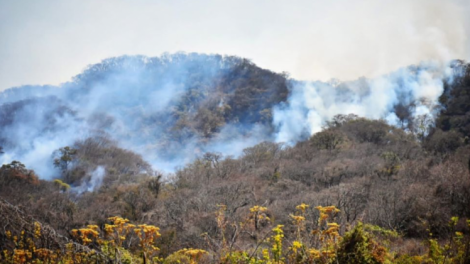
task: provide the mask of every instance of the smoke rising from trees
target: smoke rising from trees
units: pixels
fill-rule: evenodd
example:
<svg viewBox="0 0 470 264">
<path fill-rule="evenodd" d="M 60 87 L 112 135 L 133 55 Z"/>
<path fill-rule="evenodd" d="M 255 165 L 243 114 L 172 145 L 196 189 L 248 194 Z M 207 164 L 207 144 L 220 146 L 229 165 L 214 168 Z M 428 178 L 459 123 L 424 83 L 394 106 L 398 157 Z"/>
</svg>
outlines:
<svg viewBox="0 0 470 264">
<path fill-rule="evenodd" d="M 443 66 L 436 63 L 425 63 L 400 69 L 387 75 L 372 79 L 361 78 L 355 81 L 306 82 L 289 79 L 285 76 L 261 69 L 247 60 L 235 57 L 182 53 L 151 58 L 142 56 L 113 58 L 89 67 L 71 82 L 58 86 L 20 87 L 0 92 L 0 113 L 1 119 L 0 143 L 6 152 L 1 157 L 3 164 L 19 159 L 33 168 L 42 178 L 52 178 L 57 172 L 52 163 L 54 151 L 90 137 L 107 137 L 117 142 L 120 146 L 134 151 L 144 156 L 156 170 L 171 172 L 207 152 L 238 156 L 246 148 L 263 141 L 294 143 L 318 132 L 325 123 L 338 114 L 354 114 L 374 119 L 384 119 L 390 124 L 407 128 L 411 132 L 418 127 L 410 126 L 417 118 L 431 123 L 438 110 L 438 98 L 442 93 L 445 82 L 450 82 L 458 67 Z"/>
</svg>

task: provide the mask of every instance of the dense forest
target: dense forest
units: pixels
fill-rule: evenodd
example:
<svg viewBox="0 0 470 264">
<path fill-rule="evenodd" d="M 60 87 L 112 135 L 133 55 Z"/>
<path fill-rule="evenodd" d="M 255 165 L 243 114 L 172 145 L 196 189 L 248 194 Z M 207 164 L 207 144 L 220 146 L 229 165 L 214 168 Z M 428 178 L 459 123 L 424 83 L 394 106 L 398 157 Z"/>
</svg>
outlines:
<svg viewBox="0 0 470 264">
<path fill-rule="evenodd" d="M 389 106 L 397 122 L 385 117 L 376 119 L 351 113 L 337 114 L 322 123 L 322 130 L 314 133 L 300 128 L 295 141 L 281 142 L 276 139 L 281 130 L 276 124 L 276 110 L 292 109 L 294 88 L 299 82 L 281 74 L 262 69 L 245 59 L 212 55 L 176 54 L 158 58 L 130 57 L 113 58 L 92 66 L 61 87 L 29 86 L 14 88 L 0 93 L 0 155 L 5 161 L 10 157 L 20 158 L 4 163 L 0 169 L 0 262 L 5 263 L 470 263 L 470 68 L 464 61 L 454 61 L 450 67 L 459 73 L 442 80 L 442 91 L 434 104 L 422 98 L 405 97 L 410 91 L 403 88 L 412 75 L 404 75 L 397 101 Z M 336 91 L 333 103 L 357 96 L 364 99 L 371 92 L 370 81 L 360 79 L 349 83 L 323 84 Z M 419 77 L 421 66 L 413 66 L 409 71 Z M 167 172 L 164 165 L 170 163 L 179 166 Z M 431 110 L 422 115 L 415 114 L 424 107 Z"/>
</svg>

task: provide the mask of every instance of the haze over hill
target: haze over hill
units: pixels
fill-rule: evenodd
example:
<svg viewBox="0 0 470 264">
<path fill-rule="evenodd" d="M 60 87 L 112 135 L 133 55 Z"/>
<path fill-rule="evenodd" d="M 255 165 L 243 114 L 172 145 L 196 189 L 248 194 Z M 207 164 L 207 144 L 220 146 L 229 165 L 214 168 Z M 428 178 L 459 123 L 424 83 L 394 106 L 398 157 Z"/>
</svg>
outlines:
<svg viewBox="0 0 470 264">
<path fill-rule="evenodd" d="M 8 162 L 0 167 L 0 231 L 1 261 L 14 264 L 21 255 L 25 259 L 51 259 L 40 252 L 55 252 L 58 260 L 80 258 L 82 262 L 119 263 L 122 255 L 130 263 L 144 263 L 148 257 L 139 248 L 141 234 L 133 223 L 146 223 L 138 226 L 156 231 L 150 253 L 172 264 L 188 248 L 203 249 L 204 263 L 219 263 L 230 256 L 230 263 L 249 263 L 242 254 L 253 254 L 254 258 L 269 264 L 281 245 L 286 263 L 313 263 L 304 259 L 318 258 L 323 263 L 350 263 L 349 258 L 359 259 L 359 263 L 435 263 L 447 257 L 452 264 L 469 262 L 470 220 L 470 67 L 462 61 L 454 61 L 445 69 L 428 63 L 402 69 L 381 78 L 344 83 L 300 82 L 263 70 L 241 58 L 188 54 L 179 54 L 160 58 L 130 57 L 114 58 L 93 66 L 62 87 L 26 87 L 9 90 L 1 94 L 3 102 L 0 108 L 2 144 L 6 147 L 0 157 L 11 158 L 15 155 L 23 160 Z M 153 170 L 146 160 L 153 162 L 168 161 L 183 164 L 166 178 Z M 264 142 L 246 147 L 237 159 L 226 155 L 238 150 L 233 146 L 245 146 L 264 139 L 275 141 L 284 138 L 291 144 Z M 120 225 L 130 230 L 108 244 L 113 228 Z M 311 250 L 299 256 L 292 248 L 295 243 L 305 243 Z M 352 114 L 328 115 L 354 111 L 386 120 L 373 120 Z M 339 249 L 334 255 L 312 255 L 317 251 L 326 252 L 331 245 Z M 336 231 L 332 244 L 324 245 L 324 236 Z M 38 174 L 29 168 L 37 168 L 41 177 L 58 175 L 52 180 L 38 179 Z M 316 134 L 319 120 L 324 120 L 324 127 Z M 266 237 L 274 237 L 283 231 L 282 241 Z M 227 240 L 234 249 L 233 253 L 224 246 Z M 368 239 L 359 243 L 355 237 Z M 17 243 L 18 237 L 27 244 Z M 131 150 L 142 151 L 139 156 Z M 330 221 L 322 223 L 326 215 Z"/>
<path fill-rule="evenodd" d="M 71 82 L 58 86 L 28 86 L 13 88 L 0 93 L 0 146 L 4 146 L 5 154 L 0 157 L 3 164 L 18 159 L 30 166 L 43 178 L 52 178 L 59 172 L 53 167 L 54 152 L 61 147 L 72 145 L 75 141 L 93 137 L 106 137 L 117 142 L 121 147 L 132 150 L 144 156 L 156 170 L 171 172 L 207 152 L 238 156 L 246 148 L 264 141 L 281 142 L 292 144 L 304 139 L 321 130 L 327 121 L 339 114 L 352 114 L 373 119 L 383 119 L 390 124 L 404 128 L 409 131 L 421 129 L 423 134 L 439 112 L 438 98 L 444 90 L 444 83 L 449 84 L 464 73 L 466 65 L 459 62 L 444 65 L 429 62 L 401 69 L 374 79 L 360 79 L 344 83 L 337 80 L 329 82 L 308 82 L 291 79 L 287 76 L 262 69 L 246 59 L 228 56 L 179 53 L 160 57 L 128 56 L 107 59 L 98 64 L 91 65 Z M 412 125 L 422 121 L 422 126 Z"/>
</svg>

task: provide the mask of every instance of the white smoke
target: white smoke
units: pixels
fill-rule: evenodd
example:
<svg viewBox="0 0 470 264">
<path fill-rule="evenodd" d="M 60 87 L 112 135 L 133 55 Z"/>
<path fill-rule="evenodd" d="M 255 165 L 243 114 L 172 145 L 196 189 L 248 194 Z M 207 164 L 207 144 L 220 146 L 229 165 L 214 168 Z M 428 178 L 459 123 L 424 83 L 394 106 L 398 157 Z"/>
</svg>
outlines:
<svg viewBox="0 0 470 264">
<path fill-rule="evenodd" d="M 74 82 L 64 84 L 60 87 L 39 87 L 44 93 L 43 97 L 30 87 L 8 90 L 0 94 L 0 119 L 0 123 L 6 123 L 0 130 L 0 140 L 6 153 L 0 156 L 0 162 L 5 163 L 18 160 L 35 170 L 41 178 L 52 179 L 60 172 L 53 166 L 52 153 L 61 147 L 73 145 L 75 141 L 103 134 L 118 142 L 119 146 L 141 154 L 156 170 L 170 172 L 192 161 L 205 152 L 216 152 L 226 155 L 238 156 L 243 153 L 243 149 L 264 141 L 272 141 L 294 143 L 320 131 L 327 121 L 339 114 L 352 114 L 373 119 L 384 119 L 390 124 L 399 126 L 401 122 L 393 110 L 397 104 L 413 104 L 411 117 L 435 116 L 438 97 L 442 94 L 444 81 L 451 81 L 455 75 L 454 68 L 438 63 L 426 63 L 406 68 L 372 79 L 361 78 L 355 81 L 307 82 L 289 80 L 291 89 L 287 101 L 272 107 L 273 121 L 272 126 L 255 123 L 244 123 L 231 119 L 210 138 L 206 138 L 196 133 L 183 130 L 172 130 L 177 107 L 188 107 L 182 103 L 187 91 L 210 94 L 217 85 L 213 82 L 223 74 L 233 75 L 230 58 L 197 54 L 176 54 L 171 56 L 151 58 L 141 56 L 112 58 L 92 66 L 76 77 Z M 187 108 L 183 114 L 195 113 L 197 109 Z M 174 137 L 174 133 L 182 133 Z M 200 76 L 195 79 L 190 76 Z"/>
<path fill-rule="evenodd" d="M 89 178 L 88 177 L 84 177 L 84 179 L 88 179 L 82 182 L 80 186 L 72 187 L 71 191 L 81 194 L 84 192 L 92 192 L 99 189 L 101 187 L 105 174 L 105 167 L 103 166 L 98 166 L 95 170 L 90 173 Z"/>
<path fill-rule="evenodd" d="M 71 111 L 62 109 L 63 105 L 57 98 L 46 97 L 30 103 L 23 107 L 8 113 L 14 122 L 0 129 L 0 137 L 6 138 L 9 142 L 13 142 L 13 147 L 4 146 L 6 150 L 4 155 L 0 155 L 0 163 L 5 164 L 17 160 L 33 168 L 39 174 L 41 178 L 51 179 L 58 173 L 58 169 L 54 168 L 52 154 L 56 150 L 60 148 L 71 144 L 76 140 L 86 138 L 89 134 L 89 128 L 81 120 L 77 119 Z"/>
<path fill-rule="evenodd" d="M 227 155 L 239 155 L 244 148 L 266 139 L 269 135 L 251 124 L 226 125 L 210 142 L 194 133 L 182 136 L 183 143 L 170 137 L 174 119 L 175 109 L 180 103 L 188 89 L 193 89 L 202 94 L 209 92 L 203 89 L 214 89 L 216 77 L 229 71 L 234 64 L 241 63 L 240 59 L 215 55 L 193 54 L 178 54 L 152 58 L 141 56 L 126 56 L 108 59 L 99 64 L 92 65 L 75 78 L 74 82 L 66 83 L 58 87 L 36 87 L 45 93 L 41 94 L 29 87 L 11 89 L 0 94 L 0 105 L 6 109 L 6 124 L 0 131 L 0 142 L 6 142 L 4 155 L 0 156 L 0 162 L 9 163 L 14 160 L 20 160 L 36 171 L 42 178 L 49 179 L 58 176 L 59 172 L 53 165 L 52 153 L 61 147 L 73 145 L 75 141 L 92 137 L 98 133 L 104 133 L 112 139 L 118 142 L 119 146 L 140 153 L 156 170 L 169 172 L 189 162 L 206 151 L 222 152 Z M 189 81 L 191 75 L 197 76 Z"/>
<path fill-rule="evenodd" d="M 399 125 L 398 118 L 394 111 L 394 106 L 400 103 L 415 103 L 416 105 L 412 114 L 413 119 L 423 115 L 435 116 L 435 108 L 438 103 L 438 98 L 443 92 L 443 81 L 452 79 L 454 75 L 453 70 L 447 66 L 443 66 L 437 63 L 423 63 L 419 66 L 404 68 L 387 75 L 372 79 L 360 79 L 356 81 L 337 84 L 318 82 L 298 82 L 294 84 L 287 102 L 275 107 L 273 113 L 273 123 L 278 129 L 275 141 L 293 143 L 301 139 L 306 135 L 311 135 L 320 131 L 327 121 L 331 120 L 337 114 L 353 114 L 372 119 L 383 119 L 392 125 Z"/>
</svg>

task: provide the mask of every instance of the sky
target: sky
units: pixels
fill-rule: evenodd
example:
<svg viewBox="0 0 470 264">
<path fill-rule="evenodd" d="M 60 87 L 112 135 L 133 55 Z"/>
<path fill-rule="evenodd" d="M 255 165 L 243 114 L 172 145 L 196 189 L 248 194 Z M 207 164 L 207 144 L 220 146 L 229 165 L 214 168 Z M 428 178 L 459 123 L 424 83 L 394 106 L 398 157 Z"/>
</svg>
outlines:
<svg viewBox="0 0 470 264">
<path fill-rule="evenodd" d="M 250 59 L 259 66 L 278 72 L 288 72 L 291 77 L 304 80 L 327 80 L 334 78 L 349 80 L 363 76 L 374 77 L 408 65 L 430 60 L 444 62 L 454 59 L 470 59 L 470 0 L 234 0 L 8 0 L 0 0 L 0 91 L 11 87 L 29 84 L 59 84 L 70 80 L 89 65 L 113 56 L 134 55 L 158 56 L 166 52 L 195 52 L 234 55 Z"/>
</svg>

